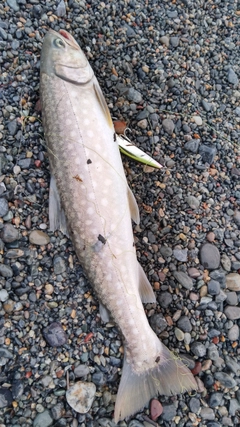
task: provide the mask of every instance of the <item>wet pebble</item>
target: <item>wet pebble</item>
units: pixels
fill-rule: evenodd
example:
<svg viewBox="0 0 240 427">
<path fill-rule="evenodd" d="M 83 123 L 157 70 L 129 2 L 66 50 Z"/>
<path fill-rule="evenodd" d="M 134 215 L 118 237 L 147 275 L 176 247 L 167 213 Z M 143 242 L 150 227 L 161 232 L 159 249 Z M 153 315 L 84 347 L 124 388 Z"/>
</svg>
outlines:
<svg viewBox="0 0 240 427">
<path fill-rule="evenodd" d="M 228 305 L 224 310 L 224 312 L 228 319 L 232 320 L 236 320 L 240 318 L 240 307 L 237 307 Z"/>
<path fill-rule="evenodd" d="M 34 230 L 30 233 L 29 238 L 29 240 L 31 244 L 38 245 L 43 246 L 41 245 L 46 245 L 49 243 L 50 239 L 48 235 L 44 232 L 39 230 Z"/>
<path fill-rule="evenodd" d="M 8 388 L 4 387 L 1 387 L 0 390 L 0 408 L 10 407 L 12 403 L 13 399 L 12 393 L 11 392 Z"/>
<path fill-rule="evenodd" d="M 231 273 L 226 276 L 226 285 L 227 289 L 231 290 L 232 291 L 240 291 L 240 275 L 237 273 Z"/>
<path fill-rule="evenodd" d="M 170 135 L 172 135 L 175 127 L 174 122 L 170 119 L 164 119 L 162 123 L 162 125 L 165 131 Z"/>
<path fill-rule="evenodd" d="M 202 357 L 206 355 L 206 349 L 204 345 L 202 343 L 198 342 L 194 342 L 191 346 L 191 350 L 194 355 L 200 357 Z"/>
<path fill-rule="evenodd" d="M 150 405 L 150 409 L 151 419 L 154 421 L 156 421 L 158 417 L 162 414 L 163 410 L 162 404 L 156 399 L 152 399 Z"/>
<path fill-rule="evenodd" d="M 183 316 L 178 320 L 177 325 L 178 327 L 185 332 L 191 332 L 192 330 L 192 326 L 190 321 L 188 317 L 187 316 Z"/>
<path fill-rule="evenodd" d="M 172 420 L 176 415 L 177 411 L 175 405 L 173 404 L 164 404 L 162 405 L 163 411 L 161 417 L 162 420 L 167 422 L 172 421 Z"/>
<path fill-rule="evenodd" d="M 13 271 L 11 267 L 7 265 L 3 264 L 0 264 L 0 275 L 6 278 L 11 278 L 13 275 Z"/>
<path fill-rule="evenodd" d="M 191 195 L 186 198 L 186 201 L 190 208 L 196 210 L 194 209 L 198 209 L 200 205 L 200 201 L 194 196 Z"/>
<path fill-rule="evenodd" d="M 173 253 L 174 256 L 178 261 L 182 262 L 186 262 L 187 260 L 188 249 L 187 248 L 183 249 L 179 248 L 174 248 Z"/>
<path fill-rule="evenodd" d="M 210 280 L 208 283 L 208 293 L 211 295 L 218 295 L 220 292 L 220 283 L 214 280 Z"/>
<path fill-rule="evenodd" d="M 55 347 L 61 346 L 67 343 L 67 338 L 66 334 L 63 329 L 61 323 L 57 322 L 52 322 L 48 327 L 43 330 L 43 336 L 50 346 Z"/>
<path fill-rule="evenodd" d="M 219 267 L 220 261 L 220 254 L 218 248 L 212 244 L 208 243 L 206 243 L 200 247 L 200 257 L 201 263 L 205 269 L 206 268 L 207 268 L 211 270 L 216 269 Z"/>
<path fill-rule="evenodd" d="M 92 405 L 95 395 L 96 391 L 96 387 L 95 384 L 88 382 L 77 382 L 68 389 L 66 393 L 66 398 L 68 403 L 76 412 L 84 414 L 88 412 L 90 409 Z"/>
<path fill-rule="evenodd" d="M 1 234 L 1 237 L 4 242 L 7 243 L 13 242 L 17 240 L 19 236 L 19 231 L 12 225 L 13 224 L 8 223 L 4 224 Z"/>
<path fill-rule="evenodd" d="M 203 162 L 210 164 L 212 164 L 214 160 L 214 158 L 216 154 L 216 148 L 213 146 L 209 146 L 202 144 L 199 147 L 199 154 L 201 155 Z"/>
<path fill-rule="evenodd" d="M 189 407 L 192 413 L 197 414 L 200 408 L 200 400 L 198 398 L 192 397 L 189 402 Z"/>
<path fill-rule="evenodd" d="M 239 327 L 238 325 L 234 325 L 229 329 L 228 334 L 228 339 L 231 341 L 237 341 L 239 338 Z"/>
<path fill-rule="evenodd" d="M 56 256 L 58 257 L 55 257 L 53 262 L 54 268 L 54 273 L 57 275 L 64 273 L 66 271 L 66 267 L 64 259 L 62 257 Z"/>
<path fill-rule="evenodd" d="M 236 386 L 236 382 L 233 378 L 233 377 L 228 374 L 224 372 L 216 372 L 214 375 L 215 379 L 220 382 L 223 386 L 228 388 L 232 388 Z"/>
<path fill-rule="evenodd" d="M 8 213 L 9 209 L 8 202 L 5 198 L 0 198 L 0 217 L 4 217 Z"/>
<path fill-rule="evenodd" d="M 214 420 L 215 418 L 214 410 L 211 408 L 206 407 L 202 407 L 200 413 L 201 418 L 204 420 Z"/>
<path fill-rule="evenodd" d="M 80 365 L 77 366 L 74 370 L 74 372 L 75 376 L 79 378 L 84 376 L 88 375 L 89 371 L 89 367 L 85 365 L 80 364 Z"/>
<path fill-rule="evenodd" d="M 223 402 L 223 393 L 222 393 L 214 392 L 216 393 L 212 393 L 210 396 L 208 403 L 211 408 L 214 408 L 221 405 Z"/>
<path fill-rule="evenodd" d="M 178 282 L 185 288 L 191 290 L 193 287 L 193 282 L 191 278 L 185 273 L 181 271 L 175 271 L 174 270 L 173 275 Z"/>
<path fill-rule="evenodd" d="M 0 292 L 0 301 L 3 302 L 7 301 L 8 297 L 8 293 L 5 289 L 1 289 Z"/>
<path fill-rule="evenodd" d="M 44 410 L 43 412 L 39 413 L 38 413 L 33 422 L 33 427 L 50 427 L 53 423 L 53 419 L 49 410 Z"/>
</svg>

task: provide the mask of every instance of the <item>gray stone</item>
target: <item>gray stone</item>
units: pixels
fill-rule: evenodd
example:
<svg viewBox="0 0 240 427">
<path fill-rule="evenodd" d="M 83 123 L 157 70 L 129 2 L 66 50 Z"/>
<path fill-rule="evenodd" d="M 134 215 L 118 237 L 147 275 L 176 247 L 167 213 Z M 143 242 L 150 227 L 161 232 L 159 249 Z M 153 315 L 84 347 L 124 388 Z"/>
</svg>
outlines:
<svg viewBox="0 0 240 427">
<path fill-rule="evenodd" d="M 2 237 L 3 242 L 8 243 L 10 243 L 16 241 L 19 237 L 19 233 L 17 229 L 11 224 L 9 223 L 5 223 L 7 224 L 4 224 L 1 234 L 1 239 Z"/>
<path fill-rule="evenodd" d="M 201 246 L 200 251 L 200 260 L 203 267 L 212 270 L 212 269 L 216 269 L 219 267 L 220 261 L 220 255 L 219 251 L 217 247 L 210 243 L 206 243 Z"/>
<path fill-rule="evenodd" d="M 218 295 L 220 292 L 220 283 L 214 280 L 210 280 L 208 283 L 208 293 L 211 295 Z"/>
<path fill-rule="evenodd" d="M 236 115 L 239 116 L 240 116 L 240 107 L 237 107 L 235 110 Z"/>
<path fill-rule="evenodd" d="M 172 273 L 175 279 L 185 288 L 191 290 L 193 287 L 193 282 L 191 278 L 185 273 L 181 271 L 175 271 Z"/>
<path fill-rule="evenodd" d="M 238 77 L 234 70 L 231 68 L 229 68 L 227 78 L 229 83 L 233 84 L 234 85 L 238 85 L 239 81 Z"/>
<path fill-rule="evenodd" d="M 74 372 L 75 376 L 79 378 L 84 376 L 88 375 L 90 371 L 89 372 L 89 367 L 85 365 L 81 364 L 77 366 L 74 370 Z"/>
<path fill-rule="evenodd" d="M 239 411 L 240 409 L 240 404 L 237 399 L 231 398 L 230 400 L 229 411 L 229 415 L 231 416 L 235 416 L 237 411 Z"/>
<path fill-rule="evenodd" d="M 159 335 L 168 327 L 167 322 L 164 316 L 160 313 L 155 313 L 154 315 L 150 317 L 150 323 L 152 328 L 155 332 L 158 336 Z"/>
<path fill-rule="evenodd" d="M 8 213 L 9 209 L 8 202 L 5 198 L 0 198 L 0 217 L 4 217 Z"/>
<path fill-rule="evenodd" d="M 206 347 L 200 342 L 196 342 L 198 341 L 194 342 L 191 346 L 191 350 L 194 355 L 200 357 L 202 357 L 206 355 Z"/>
<path fill-rule="evenodd" d="M 34 420 L 33 423 L 33 427 L 50 427 L 53 423 L 53 419 L 51 415 L 49 410 L 46 410 L 38 414 L 37 415 Z"/>
<path fill-rule="evenodd" d="M 7 349 L 3 347 L 0 347 L 0 357 L 3 357 L 7 359 L 13 359 L 13 353 L 11 352 Z"/>
<path fill-rule="evenodd" d="M 232 388 L 236 386 L 236 382 L 229 374 L 222 372 L 216 372 L 214 375 L 215 379 L 220 382 L 223 386 L 228 388 Z"/>
<path fill-rule="evenodd" d="M 66 6 L 64 0 L 61 0 L 58 5 L 57 8 L 56 13 L 58 17 L 64 17 L 66 14 Z"/>
<path fill-rule="evenodd" d="M 211 343 L 208 348 L 208 358 L 213 361 L 216 361 L 219 357 L 219 353 L 217 347 L 214 343 Z"/>
<path fill-rule="evenodd" d="M 177 325 L 178 327 L 185 332 L 191 332 L 192 330 L 192 326 L 190 321 L 188 317 L 187 316 L 183 316 L 178 320 Z"/>
<path fill-rule="evenodd" d="M 217 407 L 223 404 L 223 393 L 219 393 L 215 392 L 210 395 L 209 402 L 208 402 L 210 407 L 213 408 Z"/>
<path fill-rule="evenodd" d="M 128 90 L 127 97 L 129 101 L 134 101 L 132 102 L 138 103 L 142 102 L 142 97 L 141 93 L 134 89 L 135 88 L 131 88 Z"/>
<path fill-rule="evenodd" d="M 237 225 L 240 225 L 240 210 L 237 210 L 237 208 L 234 212 L 233 220 L 234 218 L 234 220 Z"/>
<path fill-rule="evenodd" d="M 194 397 L 192 397 L 189 402 L 189 407 L 192 413 L 197 414 L 200 408 L 200 400 Z"/>
<path fill-rule="evenodd" d="M 206 112 L 210 112 L 212 108 L 212 105 L 205 100 L 202 100 L 202 105 L 204 109 Z"/>
<path fill-rule="evenodd" d="M 179 248 L 174 248 L 173 253 L 174 256 L 178 261 L 182 262 L 186 262 L 187 260 L 188 249 L 187 248 L 183 249 Z"/>
<path fill-rule="evenodd" d="M 24 159 L 20 159 L 18 162 L 19 167 L 22 169 L 28 169 L 30 168 L 32 163 L 32 159 L 30 158 L 26 158 Z"/>
<path fill-rule="evenodd" d="M 104 373 L 100 371 L 96 371 L 98 372 L 94 372 L 92 376 L 92 382 L 98 386 L 100 386 L 106 383 L 106 379 Z"/>
<path fill-rule="evenodd" d="M 133 419 L 133 421 L 132 419 L 128 425 L 130 427 L 143 427 L 144 425 L 137 420 Z"/>
<path fill-rule="evenodd" d="M 240 319 L 240 307 L 235 306 L 231 306 L 229 305 L 225 308 L 224 312 L 227 318 L 231 320 L 235 320 Z"/>
<path fill-rule="evenodd" d="M 179 43 L 179 37 L 175 36 L 171 37 L 170 38 L 170 44 L 174 47 L 178 47 Z"/>
<path fill-rule="evenodd" d="M 16 12 L 20 11 L 19 10 L 19 6 L 17 0 L 7 0 L 7 2 L 8 6 Z"/>
<path fill-rule="evenodd" d="M 13 399 L 11 391 L 7 388 L 5 387 L 1 387 L 0 390 L 0 408 L 10 407 L 12 403 Z"/>
<path fill-rule="evenodd" d="M 9 122 L 8 125 L 8 130 L 11 136 L 13 136 L 17 133 L 18 127 L 17 121 L 15 120 L 13 120 Z"/>
<path fill-rule="evenodd" d="M 66 394 L 66 398 L 69 405 L 77 412 L 83 414 L 87 413 L 90 409 L 92 405 L 95 395 L 96 391 L 96 387 L 95 384 L 88 382 L 77 382 L 67 390 Z"/>
<path fill-rule="evenodd" d="M 226 303 L 230 305 L 237 305 L 238 303 L 238 298 L 237 293 L 232 291 L 233 292 L 227 292 L 226 294 L 227 298 L 226 299 Z"/>
<path fill-rule="evenodd" d="M 24 389 L 24 384 L 22 380 L 15 379 L 13 382 L 12 387 L 12 395 L 14 400 L 18 400 L 23 395 Z"/>
<path fill-rule="evenodd" d="M 210 272 L 210 277 L 214 280 L 218 281 L 220 284 L 222 289 L 225 289 L 226 287 L 226 272 L 223 270 L 215 270 Z"/>
<path fill-rule="evenodd" d="M 162 420 L 167 422 L 172 421 L 172 419 L 176 416 L 177 410 L 174 404 L 163 404 L 162 407 L 163 407 L 163 411 L 161 417 Z"/>
<path fill-rule="evenodd" d="M 201 418 L 204 420 L 214 420 L 215 418 L 215 414 L 213 409 L 211 408 L 206 407 L 202 407 L 200 413 Z"/>
<path fill-rule="evenodd" d="M 1 39 L 6 41 L 8 37 L 8 35 L 6 31 L 0 26 L 0 39 Z"/>
<path fill-rule="evenodd" d="M 53 263 L 54 269 L 54 273 L 57 275 L 61 274 L 66 271 L 66 267 L 65 262 L 63 258 L 59 256 L 57 256 L 56 258 L 55 256 Z"/>
<path fill-rule="evenodd" d="M 185 334 L 184 333 L 181 329 L 177 328 L 175 328 L 174 332 L 176 337 L 178 341 L 183 341 L 184 339 Z"/>
<path fill-rule="evenodd" d="M 198 152 L 199 144 L 199 139 L 194 139 L 192 140 L 191 140 L 185 143 L 184 148 L 187 151 L 189 151 L 193 153 L 197 153 Z"/>
<path fill-rule="evenodd" d="M 234 325 L 229 329 L 228 334 L 228 339 L 231 341 L 237 341 L 239 338 L 239 327 L 238 325 Z"/>
<path fill-rule="evenodd" d="M 204 163 L 212 164 L 214 160 L 214 158 L 216 154 L 216 148 L 213 146 L 208 146 L 204 144 L 201 144 L 199 147 L 199 153 L 201 156 Z"/>
<path fill-rule="evenodd" d="M 161 44 L 165 44 L 168 48 L 169 46 L 169 42 L 170 44 L 169 37 L 167 36 L 162 36 L 159 40 Z"/>
<path fill-rule="evenodd" d="M 0 275 L 1 275 L 6 278 L 11 278 L 13 276 L 13 272 L 11 267 L 7 265 L 3 264 L 0 264 Z"/>
<path fill-rule="evenodd" d="M 148 127 L 148 123 L 147 119 L 143 119 L 139 121 L 138 121 L 137 125 L 142 129 L 146 129 Z"/>
<path fill-rule="evenodd" d="M 63 405 L 60 403 L 59 403 L 55 405 L 51 408 L 51 415 L 54 420 L 58 420 L 62 417 L 63 413 Z"/>
<path fill-rule="evenodd" d="M 38 230 L 34 230 L 30 233 L 29 238 L 29 240 L 31 244 L 42 246 L 43 246 L 49 243 L 50 242 L 50 238 L 49 237 L 45 232 Z"/>
<path fill-rule="evenodd" d="M 195 197 L 190 195 L 190 196 L 187 197 L 186 200 L 187 203 L 191 209 L 198 209 L 200 205 L 200 201 Z"/>
<path fill-rule="evenodd" d="M 0 301 L 3 302 L 7 301 L 9 295 L 7 291 L 5 289 L 1 289 L 0 292 Z"/>
<path fill-rule="evenodd" d="M 236 362 L 233 358 L 231 358 L 228 356 L 225 357 L 226 367 L 237 376 L 240 376 L 240 364 Z"/>
<path fill-rule="evenodd" d="M 172 294 L 166 291 L 165 292 L 161 292 L 159 296 L 158 297 L 158 301 L 161 307 L 166 308 L 172 303 Z"/>
<path fill-rule="evenodd" d="M 227 254 L 223 254 L 221 257 L 221 263 L 225 271 L 230 272 L 231 270 L 231 261 L 229 257 L 228 258 Z"/>
<path fill-rule="evenodd" d="M 161 246 L 160 248 L 160 252 L 161 254 L 164 258 L 165 259 L 169 258 L 170 257 L 171 257 L 173 252 L 171 248 L 167 246 Z"/>
<path fill-rule="evenodd" d="M 172 135 L 175 127 L 174 122 L 170 119 L 164 119 L 162 122 L 163 129 L 170 135 Z"/>
<path fill-rule="evenodd" d="M 226 276 L 226 288 L 232 291 L 240 291 L 240 275 L 237 273 L 231 273 Z"/>
<path fill-rule="evenodd" d="M 61 346 L 67 343 L 67 338 L 66 334 L 63 329 L 61 323 L 57 322 L 53 322 L 47 327 L 43 330 L 43 336 L 50 346 L 55 347 Z"/>
</svg>

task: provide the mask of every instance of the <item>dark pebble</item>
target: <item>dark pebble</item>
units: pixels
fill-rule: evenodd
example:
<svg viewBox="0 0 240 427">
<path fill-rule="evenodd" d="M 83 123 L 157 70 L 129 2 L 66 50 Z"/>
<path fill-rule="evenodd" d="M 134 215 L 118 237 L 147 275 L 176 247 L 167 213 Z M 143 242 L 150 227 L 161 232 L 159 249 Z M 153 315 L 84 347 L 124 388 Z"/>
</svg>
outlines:
<svg viewBox="0 0 240 427">
<path fill-rule="evenodd" d="M 178 328 L 180 328 L 182 331 L 187 332 L 191 332 L 192 330 L 192 326 L 190 321 L 188 317 L 187 316 L 183 316 L 178 320 L 177 324 Z"/>
<path fill-rule="evenodd" d="M 214 160 L 214 158 L 216 154 L 216 148 L 213 146 L 208 146 L 204 144 L 201 144 L 199 147 L 199 153 L 201 156 L 204 163 L 212 164 Z"/>
<path fill-rule="evenodd" d="M 50 346 L 54 347 L 61 346 L 67 343 L 67 337 L 63 329 L 61 324 L 57 322 L 53 322 L 53 323 L 43 330 L 43 336 Z"/>
<path fill-rule="evenodd" d="M 220 254 L 218 248 L 212 244 L 208 243 L 206 243 L 200 247 L 200 261 L 204 268 L 207 268 L 211 270 L 213 269 L 217 269 L 219 267 L 220 263 Z"/>
<path fill-rule="evenodd" d="M 176 415 L 177 411 L 175 405 L 171 404 L 163 404 L 163 411 L 161 417 L 162 420 L 165 421 L 170 422 Z"/>
<path fill-rule="evenodd" d="M 215 392 L 217 393 L 212 393 L 210 396 L 209 401 L 208 403 L 211 408 L 214 408 L 218 406 L 222 405 L 223 399 L 223 393 L 219 393 Z"/>
<path fill-rule="evenodd" d="M 0 389 L 0 408 L 9 407 L 11 406 L 13 399 L 13 397 L 11 391 L 7 388 L 3 387 L 1 388 Z"/>
<path fill-rule="evenodd" d="M 19 235 L 19 233 L 17 229 L 11 224 L 9 223 L 5 223 L 7 224 L 4 224 L 1 234 L 1 239 L 2 237 L 3 242 L 8 243 L 13 242 L 18 239 Z"/>
<path fill-rule="evenodd" d="M 8 213 L 9 209 L 8 202 L 5 198 L 0 198 L 0 217 L 4 217 Z"/>
</svg>

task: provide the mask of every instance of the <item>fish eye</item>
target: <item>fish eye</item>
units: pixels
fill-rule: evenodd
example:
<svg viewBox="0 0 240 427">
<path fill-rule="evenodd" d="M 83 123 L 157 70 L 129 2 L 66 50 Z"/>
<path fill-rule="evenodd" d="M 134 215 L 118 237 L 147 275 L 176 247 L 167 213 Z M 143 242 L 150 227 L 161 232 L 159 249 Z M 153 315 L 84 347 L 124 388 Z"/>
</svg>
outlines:
<svg viewBox="0 0 240 427">
<path fill-rule="evenodd" d="M 59 38 L 57 39 L 55 39 L 54 42 L 55 46 L 59 48 L 64 48 L 65 46 L 65 44 L 63 40 Z"/>
</svg>

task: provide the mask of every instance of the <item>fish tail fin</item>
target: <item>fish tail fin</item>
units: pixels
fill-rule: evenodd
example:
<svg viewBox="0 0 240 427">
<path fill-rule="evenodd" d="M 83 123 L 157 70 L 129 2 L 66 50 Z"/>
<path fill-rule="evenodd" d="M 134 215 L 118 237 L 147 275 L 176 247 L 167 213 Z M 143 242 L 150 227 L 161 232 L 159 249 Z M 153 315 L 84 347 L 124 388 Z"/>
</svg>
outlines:
<svg viewBox="0 0 240 427">
<path fill-rule="evenodd" d="M 159 352 L 156 358 L 156 366 L 147 370 L 140 374 L 134 372 L 130 363 L 124 357 L 124 362 L 121 379 L 119 387 L 115 406 L 114 419 L 115 423 L 139 411 L 148 403 L 151 398 L 158 395 L 173 395 L 196 389 L 197 389 L 197 384 L 191 372 L 184 364 L 178 356 L 176 356 L 165 347 L 159 340 Z"/>
</svg>

